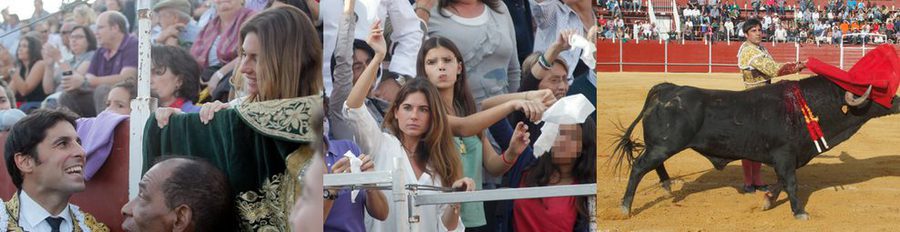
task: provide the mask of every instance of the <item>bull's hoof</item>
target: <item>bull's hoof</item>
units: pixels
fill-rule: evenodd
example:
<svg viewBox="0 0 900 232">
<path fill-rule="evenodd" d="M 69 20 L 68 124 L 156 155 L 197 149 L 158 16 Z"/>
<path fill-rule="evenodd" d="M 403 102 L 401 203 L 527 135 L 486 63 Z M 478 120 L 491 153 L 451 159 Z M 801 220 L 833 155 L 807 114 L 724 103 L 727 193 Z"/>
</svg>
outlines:
<svg viewBox="0 0 900 232">
<path fill-rule="evenodd" d="M 671 185 L 671 181 L 667 180 L 662 182 L 661 183 L 661 187 L 668 193 L 666 194 L 672 195 Z"/>
<path fill-rule="evenodd" d="M 623 206 L 620 206 L 621 211 L 624 216 L 629 217 L 630 215 L 630 207 L 622 205 Z"/>
<path fill-rule="evenodd" d="M 762 210 L 768 210 L 773 208 L 776 198 L 774 197 L 773 196 L 771 192 L 765 192 L 763 195 L 762 193 L 763 197 Z"/>
<path fill-rule="evenodd" d="M 800 220 L 805 220 L 803 221 L 809 220 L 809 216 L 808 213 L 797 213 L 799 214 L 795 214 L 795 219 Z"/>
</svg>

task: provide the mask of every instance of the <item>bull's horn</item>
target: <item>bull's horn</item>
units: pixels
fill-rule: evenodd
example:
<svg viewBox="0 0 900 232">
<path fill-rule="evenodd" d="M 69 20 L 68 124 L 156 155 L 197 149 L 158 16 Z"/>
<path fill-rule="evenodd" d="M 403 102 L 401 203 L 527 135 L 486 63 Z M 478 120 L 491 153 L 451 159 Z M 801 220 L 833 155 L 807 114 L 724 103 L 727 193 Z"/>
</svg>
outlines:
<svg viewBox="0 0 900 232">
<path fill-rule="evenodd" d="M 872 88 L 872 85 L 869 85 L 869 86 L 864 94 L 858 98 L 855 97 L 854 94 L 848 91 L 845 92 L 845 99 L 846 103 L 850 106 L 856 106 L 860 105 L 865 102 L 865 101 L 869 96 L 871 92 Z"/>
</svg>

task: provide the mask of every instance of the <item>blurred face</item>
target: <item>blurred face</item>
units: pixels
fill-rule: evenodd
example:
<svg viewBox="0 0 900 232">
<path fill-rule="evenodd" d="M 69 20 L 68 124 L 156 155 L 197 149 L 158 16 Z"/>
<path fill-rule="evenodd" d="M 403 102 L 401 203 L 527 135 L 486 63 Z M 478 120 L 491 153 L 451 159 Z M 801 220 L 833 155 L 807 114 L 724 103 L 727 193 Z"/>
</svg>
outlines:
<svg viewBox="0 0 900 232">
<path fill-rule="evenodd" d="M 118 2 L 117 0 L 107 0 L 105 1 L 107 8 L 107 10 L 112 11 L 121 11 L 121 7 Z"/>
<path fill-rule="evenodd" d="M 81 29 L 73 30 L 68 37 L 69 37 L 69 46 L 72 52 L 76 54 L 80 54 L 86 52 L 88 49 L 89 43 L 86 37 L 85 31 Z"/>
<path fill-rule="evenodd" d="M 552 91 L 556 98 L 559 99 L 566 96 L 569 86 L 567 81 L 568 71 L 562 64 L 555 63 L 552 68 L 548 77 L 543 77 L 539 83 L 538 88 L 540 90 L 544 89 L 548 89 Z"/>
<path fill-rule="evenodd" d="M 45 23 L 40 23 L 36 25 L 35 30 L 36 31 L 38 32 L 40 36 L 39 38 L 40 38 L 42 42 L 46 42 L 48 40 L 49 32 L 49 26 Z"/>
<path fill-rule="evenodd" d="M 0 110 L 6 110 L 11 109 L 11 104 L 10 99 L 7 98 L 7 95 L 8 96 L 5 88 L 0 88 Z"/>
<path fill-rule="evenodd" d="M 317 152 L 314 156 L 309 167 L 302 178 L 302 191 L 293 208 L 291 214 L 291 223 L 296 231 L 321 231 L 323 219 L 322 211 L 323 207 L 323 199 L 320 195 L 323 191 L 322 177 L 324 172 L 324 164 L 321 158 L 322 154 Z"/>
<path fill-rule="evenodd" d="M 461 65 L 453 52 L 446 48 L 442 47 L 435 47 L 427 52 L 424 59 L 424 65 L 425 73 L 429 81 L 436 86 L 439 90 L 452 89 L 457 80 Z"/>
<path fill-rule="evenodd" d="M 30 60 L 29 52 L 28 47 L 28 41 L 25 39 L 21 39 L 17 50 L 17 58 L 22 61 L 26 62 Z"/>
<path fill-rule="evenodd" d="M 59 121 L 46 131 L 46 137 L 39 143 L 35 149 L 37 153 L 35 158 L 22 157 L 23 162 L 19 162 L 19 157 L 16 158 L 16 162 L 23 175 L 24 183 L 29 184 L 33 184 L 40 189 L 51 192 L 72 193 L 83 191 L 85 187 L 83 171 L 83 167 L 85 162 L 85 152 L 83 148 L 73 125 L 65 121 Z"/>
<path fill-rule="evenodd" d="M 258 57 L 260 49 L 260 44 L 257 35 L 254 33 L 248 33 L 245 37 L 242 46 L 243 50 L 243 54 L 241 54 L 241 67 L 240 71 L 244 76 L 247 82 L 248 91 L 251 95 L 255 95 L 259 93 L 257 81 L 256 71 L 258 67 Z"/>
<path fill-rule="evenodd" d="M 762 36 L 761 27 L 759 26 L 755 26 L 746 32 L 747 40 L 748 41 L 755 45 L 759 45 L 762 41 Z"/>
<path fill-rule="evenodd" d="M 408 95 L 399 106 L 395 114 L 400 129 L 406 136 L 417 137 L 422 137 L 429 128 L 430 122 L 430 107 L 424 93 L 420 92 L 416 92 Z"/>
<path fill-rule="evenodd" d="M 106 110 L 115 113 L 123 115 L 130 115 L 131 110 L 130 105 L 130 101 L 131 97 L 129 91 L 124 88 L 118 87 L 110 90 L 108 97 L 106 102 L 107 106 Z"/>
<path fill-rule="evenodd" d="M 182 84 L 181 79 L 174 75 L 170 69 L 164 67 L 160 67 L 154 69 L 151 76 L 151 90 L 159 97 L 161 101 L 167 101 L 172 100 L 175 96 L 176 91 L 179 89 Z"/>
<path fill-rule="evenodd" d="M 361 75 L 363 71 L 368 64 L 370 60 L 368 53 L 361 49 L 357 49 L 354 51 L 352 68 L 353 74 L 353 83 L 355 84 Z"/>
<path fill-rule="evenodd" d="M 577 159 L 582 148 L 582 132 L 580 126 L 576 124 L 571 124 L 567 125 L 559 125 L 559 134 L 554 143 L 552 149 L 553 164 L 572 164 Z"/>
<path fill-rule="evenodd" d="M 71 49 L 70 40 L 70 36 L 74 26 L 74 24 L 70 23 L 67 23 L 63 24 L 60 30 L 60 33 L 62 41 L 64 45 Z"/>
<path fill-rule="evenodd" d="M 382 81 L 378 87 L 372 92 L 372 96 L 387 102 L 394 102 L 395 98 L 401 87 L 397 81 L 393 79 L 389 79 L 391 80 L 386 80 Z"/>
<path fill-rule="evenodd" d="M 97 41 L 100 46 L 108 48 L 112 45 L 115 33 L 117 29 L 112 27 L 108 22 L 108 15 L 102 13 L 98 18 L 96 22 L 96 27 L 95 36 Z"/>
<path fill-rule="evenodd" d="M 164 8 L 158 11 L 158 21 L 159 23 L 162 28 L 166 28 L 177 23 L 177 19 L 178 15 L 176 10 L 172 8 Z"/>
<path fill-rule="evenodd" d="M 226 12 L 233 11 L 231 10 L 236 10 L 242 7 L 241 0 L 213 0 L 216 5 L 216 9 L 220 11 L 216 13 Z"/>
<path fill-rule="evenodd" d="M 3 66 L 12 64 L 13 62 L 12 56 L 9 54 L 9 50 L 4 47 L 1 44 L 0 46 L 0 66 Z"/>
<path fill-rule="evenodd" d="M 122 207 L 121 211 L 125 218 L 122 226 L 125 231 L 139 231 L 143 232 L 162 231 L 173 231 L 173 225 L 176 218 L 174 211 L 168 208 L 166 204 L 166 199 L 163 190 L 163 186 L 174 170 L 179 159 L 170 159 L 155 165 L 145 174 L 139 183 L 139 192 L 136 198 L 132 199 Z"/>
</svg>

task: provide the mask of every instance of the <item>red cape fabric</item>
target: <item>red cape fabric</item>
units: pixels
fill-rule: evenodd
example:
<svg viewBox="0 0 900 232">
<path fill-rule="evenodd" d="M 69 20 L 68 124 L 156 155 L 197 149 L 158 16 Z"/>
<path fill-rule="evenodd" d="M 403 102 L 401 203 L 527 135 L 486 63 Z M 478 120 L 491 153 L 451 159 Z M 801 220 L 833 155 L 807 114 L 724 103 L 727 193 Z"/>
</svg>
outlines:
<svg viewBox="0 0 900 232">
<path fill-rule="evenodd" d="M 870 97 L 873 101 L 890 109 L 892 99 L 896 92 L 900 83 L 900 59 L 892 45 L 881 45 L 867 54 L 852 67 L 849 72 L 841 70 L 840 68 L 832 66 L 812 57 L 808 58 L 806 65 L 813 72 L 826 77 L 844 89 L 853 93 L 859 96 L 865 92 L 869 85 L 873 87 Z"/>
</svg>

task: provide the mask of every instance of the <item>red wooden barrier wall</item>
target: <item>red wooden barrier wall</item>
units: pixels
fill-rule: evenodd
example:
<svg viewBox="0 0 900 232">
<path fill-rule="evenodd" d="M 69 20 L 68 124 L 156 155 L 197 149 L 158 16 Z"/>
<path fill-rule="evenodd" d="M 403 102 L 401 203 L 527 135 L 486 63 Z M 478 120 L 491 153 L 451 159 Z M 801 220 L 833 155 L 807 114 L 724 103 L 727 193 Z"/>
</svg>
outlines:
<svg viewBox="0 0 900 232">
<path fill-rule="evenodd" d="M 729 45 L 723 42 L 719 42 L 709 45 L 699 41 L 688 41 L 683 44 L 676 42 L 661 44 L 657 41 L 641 41 L 640 45 L 632 41 L 625 43 L 614 43 L 610 40 L 599 40 L 597 44 L 597 71 L 604 72 L 619 72 L 621 67 L 621 71 L 630 72 L 665 72 L 666 51 L 668 55 L 668 72 L 692 72 L 705 73 L 710 71 L 710 62 L 712 72 L 719 73 L 738 73 L 736 54 L 742 42 L 733 42 Z M 799 48 L 799 60 L 804 61 L 810 56 L 839 67 L 840 61 L 840 47 L 836 45 L 827 45 L 817 46 L 813 44 L 802 44 Z M 778 43 L 773 46 L 770 42 L 763 45 L 777 62 L 792 62 L 797 60 L 798 48 L 792 43 Z M 844 69 L 848 70 L 864 54 L 860 48 L 845 48 L 844 63 Z M 868 45 L 866 51 L 870 51 L 874 46 Z M 900 45 L 895 45 L 896 49 L 900 50 Z"/>
</svg>

